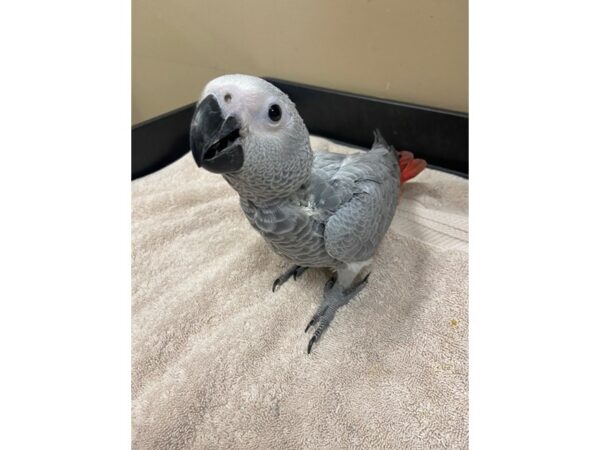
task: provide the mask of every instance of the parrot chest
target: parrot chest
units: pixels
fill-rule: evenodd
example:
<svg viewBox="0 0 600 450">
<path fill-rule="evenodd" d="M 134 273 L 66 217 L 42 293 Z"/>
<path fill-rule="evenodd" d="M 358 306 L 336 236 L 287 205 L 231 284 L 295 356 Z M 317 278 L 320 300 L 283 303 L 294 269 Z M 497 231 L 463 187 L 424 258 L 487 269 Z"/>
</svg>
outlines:
<svg viewBox="0 0 600 450">
<path fill-rule="evenodd" d="M 243 210 L 250 223 L 272 247 L 276 253 L 289 259 L 296 264 L 301 266 L 324 267 L 335 265 L 336 261 L 325 251 L 324 232 L 326 217 L 315 205 L 310 203 L 305 196 L 290 199 L 268 207 L 258 207 L 251 202 L 242 198 L 240 202 Z"/>
</svg>

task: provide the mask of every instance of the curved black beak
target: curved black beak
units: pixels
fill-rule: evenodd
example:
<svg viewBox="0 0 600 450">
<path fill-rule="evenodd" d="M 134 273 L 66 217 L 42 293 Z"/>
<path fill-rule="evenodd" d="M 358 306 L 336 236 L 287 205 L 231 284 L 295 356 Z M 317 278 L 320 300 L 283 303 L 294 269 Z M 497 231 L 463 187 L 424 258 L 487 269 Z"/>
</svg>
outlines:
<svg viewBox="0 0 600 450">
<path fill-rule="evenodd" d="M 217 100 L 213 95 L 209 95 L 197 105 L 192 121 L 190 131 L 190 146 L 195 160 L 198 166 L 215 173 L 227 173 L 237 171 L 243 166 L 244 158 L 243 149 L 239 141 L 240 124 L 235 116 L 224 118 Z"/>
</svg>

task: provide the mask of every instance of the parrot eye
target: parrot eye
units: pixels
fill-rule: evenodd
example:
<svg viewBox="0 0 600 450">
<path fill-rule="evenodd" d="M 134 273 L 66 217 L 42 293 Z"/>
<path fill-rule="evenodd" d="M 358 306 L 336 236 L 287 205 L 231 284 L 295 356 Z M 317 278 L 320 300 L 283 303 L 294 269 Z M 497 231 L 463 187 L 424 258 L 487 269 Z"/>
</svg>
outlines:
<svg viewBox="0 0 600 450">
<path fill-rule="evenodd" d="M 276 122 L 277 122 L 281 119 L 282 113 L 280 106 L 276 104 L 274 104 L 270 106 L 268 111 L 268 115 L 271 121 Z"/>
</svg>

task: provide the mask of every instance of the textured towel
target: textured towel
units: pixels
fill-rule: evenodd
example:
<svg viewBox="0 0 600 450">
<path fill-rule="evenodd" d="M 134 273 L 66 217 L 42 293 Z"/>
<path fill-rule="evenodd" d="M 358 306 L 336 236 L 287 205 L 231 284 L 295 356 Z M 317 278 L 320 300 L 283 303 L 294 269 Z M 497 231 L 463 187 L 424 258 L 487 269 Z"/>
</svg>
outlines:
<svg viewBox="0 0 600 450">
<path fill-rule="evenodd" d="M 308 356 L 306 350 L 309 337 L 303 330 L 321 299 L 327 273 L 310 268 L 298 281 L 290 280 L 275 293 L 270 292 L 273 280 L 289 266 L 250 226 L 239 207 L 238 197 L 222 177 L 197 168 L 190 154 L 169 166 L 132 184 L 132 434 L 133 449 L 193 449 L 406 448 L 415 449 L 466 448 L 468 444 L 468 253 L 468 181 L 429 168 L 406 184 L 396 215 L 376 255 L 367 287 L 336 314 L 335 320 Z M 314 150 L 354 151 L 313 136 Z"/>
</svg>

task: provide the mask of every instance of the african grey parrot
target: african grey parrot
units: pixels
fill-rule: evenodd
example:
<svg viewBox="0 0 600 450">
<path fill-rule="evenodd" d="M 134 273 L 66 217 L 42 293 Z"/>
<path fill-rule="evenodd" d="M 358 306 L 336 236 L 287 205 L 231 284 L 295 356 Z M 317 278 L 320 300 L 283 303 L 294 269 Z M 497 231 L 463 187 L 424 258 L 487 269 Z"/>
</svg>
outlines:
<svg viewBox="0 0 600 450">
<path fill-rule="evenodd" d="M 196 164 L 211 172 L 222 174 L 226 180 L 239 194 L 241 207 L 250 223 L 272 247 L 276 253 L 290 260 L 294 265 L 274 281 L 273 292 L 291 277 L 297 278 L 308 268 L 331 268 L 335 273 L 325 286 L 322 301 L 305 330 L 316 327 L 308 345 L 308 353 L 332 321 L 337 309 L 345 304 L 364 288 L 370 275 L 358 277 L 362 270 L 371 263 L 374 254 L 394 216 L 399 196 L 400 174 L 398 156 L 377 130 L 371 151 L 348 155 L 324 152 L 313 153 L 310 146 L 309 134 L 293 103 L 283 92 L 263 79 L 245 75 L 227 75 L 216 78 L 207 84 L 198 103 L 191 123 L 190 144 Z"/>
</svg>

